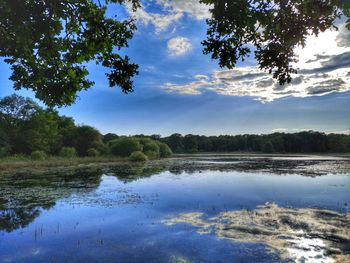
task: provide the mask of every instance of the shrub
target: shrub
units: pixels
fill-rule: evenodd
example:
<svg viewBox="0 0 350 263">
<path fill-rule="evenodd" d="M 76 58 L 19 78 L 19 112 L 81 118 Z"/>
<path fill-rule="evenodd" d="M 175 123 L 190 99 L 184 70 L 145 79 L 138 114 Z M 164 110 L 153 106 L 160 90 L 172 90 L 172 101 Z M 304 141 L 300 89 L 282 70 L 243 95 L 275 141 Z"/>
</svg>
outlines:
<svg viewBox="0 0 350 263">
<path fill-rule="evenodd" d="M 76 156 L 76 152 L 75 148 L 71 147 L 62 147 L 62 148 L 59 155 L 62 157 L 67 158 L 72 158 Z"/>
<path fill-rule="evenodd" d="M 132 153 L 131 153 L 129 157 L 129 160 L 133 162 L 143 162 L 148 160 L 148 158 L 145 154 L 140 151 L 136 151 Z"/>
<path fill-rule="evenodd" d="M 159 147 L 160 157 L 163 158 L 168 157 L 172 155 L 172 151 L 168 145 L 164 143 L 159 143 Z"/>
<path fill-rule="evenodd" d="M 138 151 L 142 151 L 142 147 L 138 139 L 131 137 L 122 137 L 117 139 L 113 140 L 108 143 L 110 152 L 112 155 L 126 157 L 131 155 L 131 153 Z"/>
<path fill-rule="evenodd" d="M 46 153 L 43 151 L 33 151 L 30 156 L 32 160 L 45 160 L 47 157 Z"/>
<path fill-rule="evenodd" d="M 89 150 L 88 148 L 87 155 L 90 157 L 96 157 L 100 155 L 99 151 L 95 150 L 97 149 L 91 148 Z"/>
<path fill-rule="evenodd" d="M 143 152 L 150 158 L 158 158 L 160 155 L 159 149 L 160 151 L 160 149 L 156 141 L 149 139 L 150 140 L 146 142 L 143 147 Z"/>
</svg>

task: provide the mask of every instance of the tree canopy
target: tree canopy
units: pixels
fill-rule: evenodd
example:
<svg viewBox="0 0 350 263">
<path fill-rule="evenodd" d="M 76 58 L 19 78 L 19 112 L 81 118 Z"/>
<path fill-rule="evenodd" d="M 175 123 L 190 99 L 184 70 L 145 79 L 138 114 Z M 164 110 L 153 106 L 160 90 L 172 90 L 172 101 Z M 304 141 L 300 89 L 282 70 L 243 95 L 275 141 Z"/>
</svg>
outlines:
<svg viewBox="0 0 350 263">
<path fill-rule="evenodd" d="M 139 7 L 141 0 L 0 0 L 0 55 L 11 68 L 12 72 L 11 79 L 16 90 L 24 88 L 33 90 L 36 97 L 49 106 L 60 106 L 73 104 L 79 91 L 88 89 L 94 84 L 88 77 L 87 62 L 95 62 L 111 70 L 106 74 L 111 87 L 119 86 L 124 93 L 133 91 L 133 78 L 138 72 L 138 65 L 131 62 L 129 57 L 120 55 L 120 48 L 127 47 L 136 27 L 132 19 L 123 19 L 106 15 L 110 5 L 131 2 L 134 9 Z M 307 35 L 316 35 L 335 26 L 336 19 L 345 16 L 350 17 L 350 2 L 346 0 L 219 0 L 200 0 L 211 7 L 212 18 L 207 20 L 208 28 L 206 40 L 202 42 L 205 54 L 211 54 L 213 59 L 218 59 L 221 67 L 234 68 L 239 60 L 243 60 L 253 51 L 261 69 L 269 72 L 282 84 L 290 82 L 293 74 L 298 71 L 291 65 L 297 60 L 294 50 L 297 45 L 304 46 Z M 350 18 L 346 25 L 350 30 Z"/>
<path fill-rule="evenodd" d="M 119 21 L 117 18 L 109 18 L 106 14 L 108 5 L 112 3 L 122 3 L 126 0 L 106 0 L 102 1 L 84 0 L 29 0 L 25 1 L 19 0 L 1 0 L 0 5 L 0 57 L 4 57 L 6 62 L 11 66 L 12 74 L 10 78 L 13 82 L 16 90 L 24 88 L 33 90 L 37 98 L 50 106 L 70 105 L 75 101 L 77 92 L 81 90 L 90 88 L 94 83 L 88 79 L 87 62 L 93 61 L 112 70 L 107 75 L 110 86 L 118 86 L 126 93 L 133 91 L 132 77 L 138 73 L 136 64 L 131 63 L 128 56 L 121 56 L 118 52 L 121 48 L 126 47 L 128 39 L 132 38 L 135 27 L 133 20 L 129 19 Z M 130 0 L 136 9 L 139 0 Z"/>
<path fill-rule="evenodd" d="M 213 17 L 207 20 L 208 27 L 206 40 L 202 42 L 205 54 L 211 54 L 213 59 L 218 59 L 220 67 L 234 68 L 239 60 L 244 60 L 253 50 L 260 69 L 268 71 L 274 78 L 278 79 L 280 84 L 290 83 L 292 78 L 292 73 L 297 73 L 297 69 L 293 68 L 293 62 L 297 62 L 297 57 L 294 51 L 297 46 L 304 47 L 307 36 L 312 35 L 316 35 L 330 28 L 336 28 L 335 21 L 343 16 L 348 16 L 347 27 L 350 31 L 350 1 L 346 0 L 241 0 L 234 1 L 228 0 L 200 0 L 204 3 L 212 5 L 211 12 Z"/>
</svg>

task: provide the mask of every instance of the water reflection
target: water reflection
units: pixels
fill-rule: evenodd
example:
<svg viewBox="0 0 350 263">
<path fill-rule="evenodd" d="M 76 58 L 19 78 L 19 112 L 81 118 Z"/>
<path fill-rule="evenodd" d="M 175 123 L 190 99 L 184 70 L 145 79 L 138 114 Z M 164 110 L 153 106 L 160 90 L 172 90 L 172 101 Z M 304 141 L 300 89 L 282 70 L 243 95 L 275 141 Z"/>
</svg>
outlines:
<svg viewBox="0 0 350 263">
<path fill-rule="evenodd" d="M 335 260 L 350 260 L 349 250 L 350 238 L 350 214 L 342 214 L 332 211 L 306 208 L 298 209 L 284 208 L 274 204 L 259 205 L 255 210 L 243 210 L 224 212 L 215 217 L 205 218 L 203 213 L 195 212 L 182 214 L 164 221 L 168 225 L 174 225 L 184 223 L 196 227 L 199 234 L 208 234 L 212 233 L 221 238 L 226 238 L 238 242 L 263 243 L 267 245 L 272 249 L 278 251 L 282 258 L 292 260 L 295 262 L 332 262 Z"/>
<path fill-rule="evenodd" d="M 19 228 L 24 228 L 37 217 L 38 217 L 43 209 L 48 209 L 54 206 L 57 200 L 71 196 L 74 193 L 84 193 L 92 191 L 98 187 L 101 181 L 101 170 L 93 170 L 91 171 L 78 171 L 53 174 L 41 174 L 37 175 L 33 174 L 27 176 L 19 175 L 14 175 L 2 177 L 0 179 L 0 230 L 4 230 L 10 232 Z"/>
<path fill-rule="evenodd" d="M 0 262 L 116 262 L 148 262 L 275 262 L 322 262 L 333 261 L 336 256 L 345 263 L 350 252 L 349 237 L 349 213 L 350 191 L 349 160 L 307 159 L 298 160 L 281 158 L 223 157 L 212 158 L 195 156 L 191 158 L 154 162 L 143 165 L 121 165 L 109 167 L 70 170 L 44 174 L 14 174 L 0 177 Z"/>
</svg>

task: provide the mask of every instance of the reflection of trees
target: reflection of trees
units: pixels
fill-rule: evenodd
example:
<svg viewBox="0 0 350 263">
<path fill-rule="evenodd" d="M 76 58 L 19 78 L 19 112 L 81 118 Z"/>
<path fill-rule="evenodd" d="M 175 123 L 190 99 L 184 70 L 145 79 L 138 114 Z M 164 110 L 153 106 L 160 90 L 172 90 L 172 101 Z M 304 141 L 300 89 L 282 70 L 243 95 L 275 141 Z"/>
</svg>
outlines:
<svg viewBox="0 0 350 263">
<path fill-rule="evenodd" d="M 251 158 L 229 157 L 216 158 L 214 163 L 212 158 L 207 156 L 174 160 L 167 160 L 151 162 L 144 164 L 126 164 L 100 169 L 66 171 L 57 173 L 37 174 L 17 174 L 0 177 L 0 231 L 5 231 L 9 232 L 28 225 L 37 217 L 38 217 L 43 209 L 48 209 L 54 206 L 58 200 L 69 197 L 73 194 L 85 194 L 94 190 L 99 186 L 102 174 L 114 176 L 124 183 L 129 183 L 143 178 L 147 178 L 165 171 L 178 175 L 183 173 L 190 174 L 205 171 L 218 171 L 261 172 L 266 172 L 276 174 L 288 174 L 295 173 L 312 176 L 330 173 L 338 173 L 349 172 L 349 161 L 339 161 L 330 160 L 326 161 L 308 160 L 282 160 L 266 158 Z"/>
<path fill-rule="evenodd" d="M 86 194 L 96 189 L 99 185 L 101 181 L 101 176 L 104 174 L 115 176 L 122 182 L 127 183 L 143 178 L 149 177 L 165 170 L 165 167 L 161 166 L 133 165 L 120 165 L 109 168 L 104 171 L 97 169 L 78 171 L 80 170 L 65 172 L 41 174 L 29 174 L 31 175 L 16 174 L 0 177 L 0 231 L 5 231 L 10 232 L 25 227 L 41 214 L 42 209 L 48 209 L 54 206 L 57 200 L 69 197 L 73 194 Z"/>
<path fill-rule="evenodd" d="M 9 232 L 26 226 L 31 223 L 34 219 L 40 215 L 42 209 L 48 209 L 54 206 L 57 200 L 68 197 L 73 194 L 85 193 L 96 189 L 99 185 L 102 172 L 99 170 L 93 170 L 89 171 L 75 171 L 53 174 L 11 175 L 0 178 L 0 231 L 5 231 Z"/>
<path fill-rule="evenodd" d="M 163 165 L 157 164 L 158 165 L 138 164 L 129 165 L 131 164 L 124 164 L 126 165 L 121 165 L 108 168 L 106 174 L 109 175 L 117 177 L 121 182 L 127 183 L 138 180 L 144 178 L 150 177 L 156 174 L 158 174 L 167 170 L 168 166 L 167 165 Z"/>
</svg>

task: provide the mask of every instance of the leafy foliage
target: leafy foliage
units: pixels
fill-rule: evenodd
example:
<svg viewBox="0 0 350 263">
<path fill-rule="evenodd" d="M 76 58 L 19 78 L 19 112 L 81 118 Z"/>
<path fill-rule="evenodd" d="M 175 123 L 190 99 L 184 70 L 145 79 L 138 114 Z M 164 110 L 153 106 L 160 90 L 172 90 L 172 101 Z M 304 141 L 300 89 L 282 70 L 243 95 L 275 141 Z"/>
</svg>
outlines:
<svg viewBox="0 0 350 263">
<path fill-rule="evenodd" d="M 99 131 L 96 129 L 92 127 L 85 125 L 78 127 L 75 130 L 75 135 L 74 146 L 79 156 L 87 156 L 88 154 L 88 150 L 92 148 L 96 148 L 100 145 L 102 145 L 102 137 Z"/>
<path fill-rule="evenodd" d="M 110 153 L 116 156 L 127 157 L 132 153 L 136 151 L 142 151 L 142 146 L 139 141 L 138 139 L 131 137 L 120 137 L 120 138 L 113 140 L 109 142 Z"/>
<path fill-rule="evenodd" d="M 138 140 L 140 141 L 140 142 L 143 147 L 143 152 L 150 158 L 158 158 L 160 154 L 160 148 L 157 142 L 149 138 L 142 138 Z"/>
<path fill-rule="evenodd" d="M 66 158 L 72 158 L 76 156 L 77 154 L 75 148 L 71 147 L 62 147 L 62 149 L 60 151 L 59 156 Z"/>
<path fill-rule="evenodd" d="M 42 151 L 33 151 L 30 156 L 32 160 L 45 160 L 47 157 L 46 153 Z"/>
<path fill-rule="evenodd" d="M 120 55 L 117 51 L 128 45 L 127 41 L 132 38 L 135 27 L 134 22 L 130 19 L 119 21 L 115 18 L 111 18 L 106 15 L 107 9 L 111 3 L 123 3 L 125 0 L 107 0 L 103 1 L 83 0 L 52 0 L 48 1 L 34 0 L 12 0 L 10 1 L 0 1 L 0 57 L 5 57 L 5 62 L 11 65 L 12 73 L 10 78 L 14 83 L 14 89 L 28 88 L 34 91 L 37 98 L 51 106 L 69 105 L 74 102 L 78 91 L 90 88 L 94 83 L 87 78 L 88 72 L 85 63 L 93 61 L 112 70 L 107 75 L 110 87 L 119 86 L 126 93 L 131 92 L 133 88 L 132 77 L 138 73 L 136 64 L 131 63 L 129 57 Z M 132 0 L 135 9 L 139 6 L 138 0 Z"/>
<path fill-rule="evenodd" d="M 207 36 L 207 40 L 203 41 L 204 49 L 204 54 L 211 54 L 213 59 L 218 59 L 220 67 L 234 68 L 239 60 L 244 60 L 254 50 L 255 56 L 261 69 L 268 71 L 275 78 L 282 84 L 291 82 L 292 74 L 298 71 L 291 65 L 298 60 L 293 50 L 298 46 L 304 46 L 306 37 L 310 35 L 316 35 L 330 28 L 335 28 L 335 20 L 344 15 L 348 17 L 347 26 L 350 31 L 350 1 L 340 0 L 241 0 L 234 1 L 228 0 L 201 0 L 203 3 L 212 5 L 212 18 L 207 20 L 208 27 Z"/>
<path fill-rule="evenodd" d="M 232 152 L 236 151 L 251 152 L 263 152 L 270 153 L 274 152 L 285 153 L 299 153 L 322 152 L 350 152 L 350 135 L 340 134 L 329 134 L 327 135 L 323 133 L 310 131 L 303 132 L 291 134 L 292 133 L 275 133 L 267 135 L 240 135 L 232 136 L 228 135 L 212 136 L 187 135 L 183 136 L 179 134 L 174 134 L 168 137 L 162 138 L 160 140 L 170 146 L 173 151 L 177 153 L 206 152 Z"/>
<path fill-rule="evenodd" d="M 168 145 L 164 143 L 159 143 L 159 154 L 161 158 L 171 157 L 170 156 L 172 155 L 172 151 Z"/>
<path fill-rule="evenodd" d="M 148 158 L 143 152 L 139 151 L 134 151 L 136 152 L 131 153 L 130 157 L 129 155 L 129 160 L 133 162 L 144 162 L 148 160 Z"/>
<path fill-rule="evenodd" d="M 100 155 L 99 151 L 98 151 L 95 149 L 94 148 L 90 148 L 87 152 L 87 156 L 92 157 L 96 157 Z"/>
</svg>

